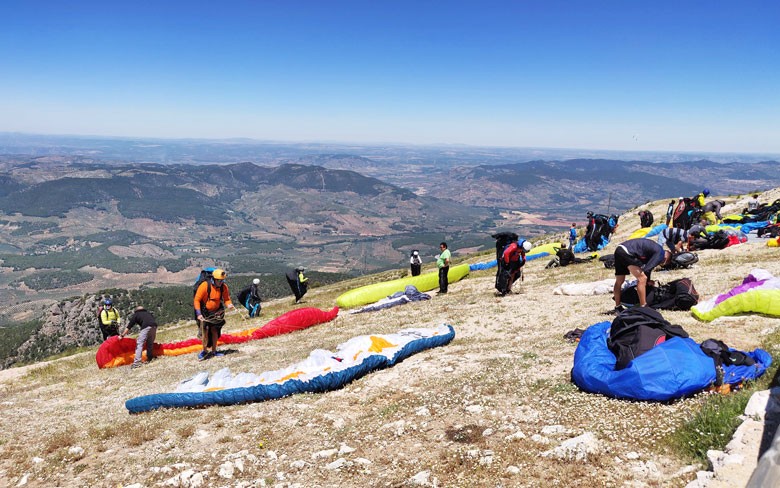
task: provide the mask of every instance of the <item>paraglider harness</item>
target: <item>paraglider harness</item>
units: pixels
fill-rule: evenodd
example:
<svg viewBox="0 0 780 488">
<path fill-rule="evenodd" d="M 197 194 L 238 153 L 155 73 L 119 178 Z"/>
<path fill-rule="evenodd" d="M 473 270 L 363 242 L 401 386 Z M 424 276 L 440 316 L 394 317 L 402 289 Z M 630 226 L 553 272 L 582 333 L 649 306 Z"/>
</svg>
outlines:
<svg viewBox="0 0 780 488">
<path fill-rule="evenodd" d="M 682 327 L 670 323 L 664 319 L 658 311 L 648 307 L 634 307 L 619 313 L 611 324 L 609 337 L 606 344 L 616 357 L 615 371 L 624 369 L 632 360 L 668 339 L 675 337 L 687 338 L 688 334 Z"/>
<path fill-rule="evenodd" d="M 260 314 L 261 308 L 262 310 L 260 299 L 252 294 L 252 287 L 254 286 L 253 284 L 248 286 L 241 290 L 238 294 L 238 299 L 241 304 L 248 310 L 250 317 L 255 317 Z"/>
<path fill-rule="evenodd" d="M 672 224 L 673 227 L 680 228 L 687 230 L 698 221 L 702 213 L 702 208 L 698 207 L 695 199 L 685 197 L 679 201 L 673 215 Z"/>
<path fill-rule="evenodd" d="M 491 236 L 496 239 L 496 251 L 498 268 L 495 283 L 495 287 L 500 295 L 503 296 L 510 292 L 513 283 L 519 279 L 522 279 L 522 268 L 526 262 L 525 251 L 522 246 L 525 240 L 520 240 L 518 234 L 511 232 L 501 232 Z M 508 263 L 503 259 L 507 248 L 514 243 L 516 247 L 509 256 Z"/>
<path fill-rule="evenodd" d="M 670 282 L 664 285 L 657 285 L 655 286 L 647 285 L 646 292 L 646 300 L 649 307 L 654 309 L 677 310 L 686 311 L 698 303 L 700 297 L 690 278 L 681 278 Z M 626 288 L 621 291 L 621 304 L 631 306 L 639 305 L 639 298 L 635 284 Z"/>
<path fill-rule="evenodd" d="M 597 214 L 592 216 L 591 221 L 592 223 L 589 222 L 588 229 L 585 238 L 588 250 L 595 252 L 607 241 L 614 230 L 617 226 L 619 217 L 616 215 L 607 216 L 603 214 Z"/>
<path fill-rule="evenodd" d="M 651 227 L 654 221 L 654 217 L 652 213 L 648 210 L 644 210 L 639 212 L 640 221 L 640 225 L 642 228 Z"/>
</svg>

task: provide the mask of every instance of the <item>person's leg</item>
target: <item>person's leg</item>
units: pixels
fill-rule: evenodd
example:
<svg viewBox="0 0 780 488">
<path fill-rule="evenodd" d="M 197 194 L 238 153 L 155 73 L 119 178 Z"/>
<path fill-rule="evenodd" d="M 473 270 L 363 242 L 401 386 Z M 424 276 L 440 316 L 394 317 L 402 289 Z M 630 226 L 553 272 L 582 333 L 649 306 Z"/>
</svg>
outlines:
<svg viewBox="0 0 780 488">
<path fill-rule="evenodd" d="M 646 290 L 648 278 L 639 266 L 633 265 L 629 265 L 628 269 L 632 276 L 637 279 L 637 293 L 639 301 L 639 306 L 643 307 L 647 305 L 646 300 Z"/>
<path fill-rule="evenodd" d="M 445 266 L 439 269 L 439 293 L 447 293 L 448 289 L 448 273 L 449 267 Z"/>
<path fill-rule="evenodd" d="M 133 367 L 139 367 L 142 363 L 142 356 L 145 345 L 146 335 L 148 328 L 140 331 L 138 336 L 136 340 L 136 347 L 134 359 L 133 363 Z"/>
<path fill-rule="evenodd" d="M 621 302 L 621 291 L 622 285 L 625 280 L 625 275 L 616 275 L 615 279 L 615 283 L 613 287 L 613 297 L 615 304 L 616 308 L 620 306 Z"/>
<path fill-rule="evenodd" d="M 156 336 L 157 326 L 153 327 L 148 327 L 148 333 L 146 339 L 146 351 L 147 361 L 152 361 L 154 358 L 154 351 L 153 349 Z"/>
</svg>

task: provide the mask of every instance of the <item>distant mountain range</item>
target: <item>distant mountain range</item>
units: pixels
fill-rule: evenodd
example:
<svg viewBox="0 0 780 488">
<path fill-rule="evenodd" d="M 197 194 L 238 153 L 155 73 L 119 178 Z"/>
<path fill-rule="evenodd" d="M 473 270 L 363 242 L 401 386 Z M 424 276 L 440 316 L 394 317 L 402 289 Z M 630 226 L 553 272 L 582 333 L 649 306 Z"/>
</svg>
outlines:
<svg viewBox="0 0 780 488">
<path fill-rule="evenodd" d="M 754 190 L 780 186 L 780 163 L 774 161 L 722 164 L 704 160 L 671 163 L 608 159 L 520 160 L 512 152 L 481 148 L 337 147 L 344 152 L 315 152 L 323 148 L 315 145 L 254 145 L 239 141 L 216 143 L 89 139 L 80 147 L 78 138 L 35 147 L 41 155 L 0 154 L 0 265 L 16 271 L 12 277 L 0 277 L 0 287 L 22 301 L 41 292 L 45 282 L 79 282 L 70 289 L 43 291 L 56 294 L 110 286 L 182 282 L 179 272 L 216 263 L 235 273 L 277 273 L 296 263 L 324 271 L 359 273 L 402 266 L 411 249 L 420 249 L 428 262 L 432 260 L 440 240 L 449 240 L 454 248 L 487 249 L 493 246 L 489 234 L 509 228 L 529 237 L 565 228 L 571 222 L 584 223 L 584 212 L 620 213 L 647 201 L 693 195 L 707 186 L 714 195 L 747 193 Z M 137 156 L 170 149 L 189 153 L 198 163 L 140 163 Z M 258 152 L 252 160 L 205 165 L 204 160 L 233 160 L 250 146 Z M 129 274 L 159 271 L 153 276 L 130 278 Z"/>
</svg>

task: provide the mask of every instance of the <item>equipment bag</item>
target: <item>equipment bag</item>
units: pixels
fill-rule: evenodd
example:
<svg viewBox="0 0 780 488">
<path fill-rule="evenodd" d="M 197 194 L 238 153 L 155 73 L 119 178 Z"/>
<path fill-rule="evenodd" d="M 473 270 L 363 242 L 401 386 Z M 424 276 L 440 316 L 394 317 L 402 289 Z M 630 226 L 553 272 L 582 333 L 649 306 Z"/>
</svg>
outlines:
<svg viewBox="0 0 780 488">
<path fill-rule="evenodd" d="M 619 313 L 612 323 L 609 337 L 607 341 L 608 348 L 615 354 L 617 360 L 615 370 L 623 369 L 634 359 L 655 346 L 673 337 L 688 337 L 687 332 L 678 325 L 674 325 L 665 320 L 658 311 L 648 307 L 635 307 Z"/>
</svg>

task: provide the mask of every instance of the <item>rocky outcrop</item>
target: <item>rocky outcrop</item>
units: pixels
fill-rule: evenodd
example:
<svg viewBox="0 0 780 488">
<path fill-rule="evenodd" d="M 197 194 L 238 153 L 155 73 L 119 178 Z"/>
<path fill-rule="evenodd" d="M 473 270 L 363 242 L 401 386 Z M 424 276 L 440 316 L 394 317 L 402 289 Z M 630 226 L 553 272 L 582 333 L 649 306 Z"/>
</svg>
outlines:
<svg viewBox="0 0 780 488">
<path fill-rule="evenodd" d="M 97 297 L 92 295 L 71 300 L 67 300 L 54 304 L 45 311 L 42 319 L 43 323 L 34 334 L 18 348 L 16 355 L 8 358 L 3 362 L 2 367 L 6 368 L 18 362 L 35 360 L 57 354 L 69 348 L 99 344 L 102 340 L 102 336 L 96 323 Z"/>
</svg>

